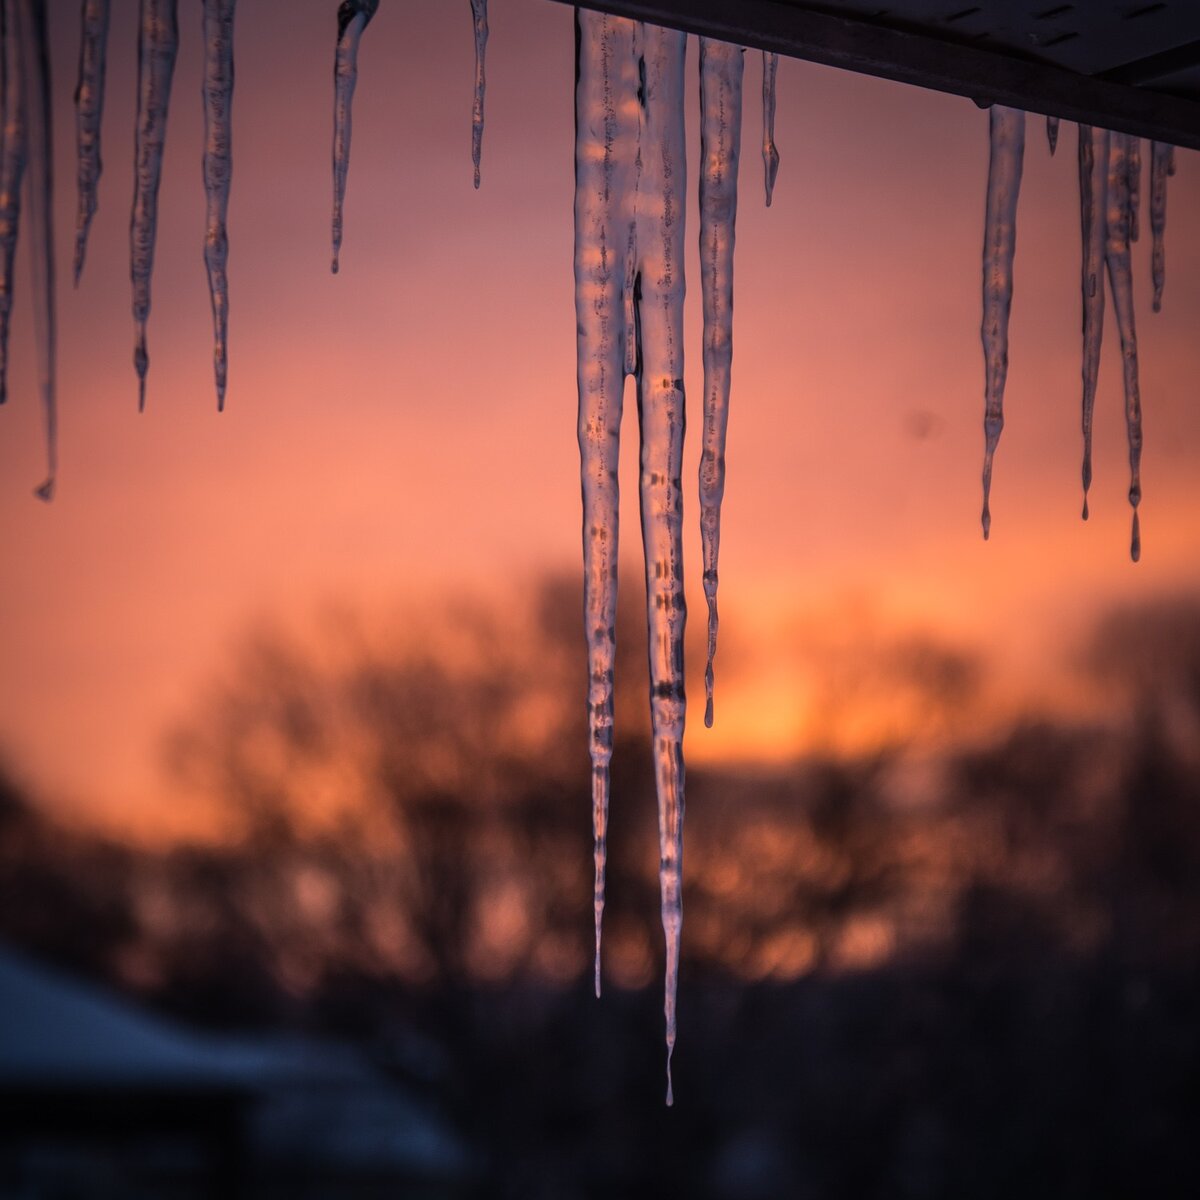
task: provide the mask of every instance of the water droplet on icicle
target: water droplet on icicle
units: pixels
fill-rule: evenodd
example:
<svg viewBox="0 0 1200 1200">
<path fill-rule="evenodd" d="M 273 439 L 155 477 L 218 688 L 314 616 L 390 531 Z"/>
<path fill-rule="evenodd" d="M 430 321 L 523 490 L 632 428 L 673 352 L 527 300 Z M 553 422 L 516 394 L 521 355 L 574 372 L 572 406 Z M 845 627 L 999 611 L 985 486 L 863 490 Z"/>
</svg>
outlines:
<svg viewBox="0 0 1200 1200">
<path fill-rule="evenodd" d="M 1137 562 L 1141 552 L 1140 524 L 1137 511 L 1141 500 L 1140 461 L 1142 446 L 1141 415 L 1130 247 L 1133 212 L 1132 180 L 1134 176 L 1130 161 L 1137 139 L 1124 134 L 1111 133 L 1109 145 L 1106 220 L 1106 264 L 1121 341 L 1126 419 L 1130 468 L 1129 500 L 1133 510 L 1131 541 L 1131 558 Z"/>
<path fill-rule="evenodd" d="M 100 146 L 106 70 L 106 50 L 110 19 L 110 0 L 83 0 L 79 71 L 75 98 L 76 114 L 78 202 L 73 269 L 74 284 L 78 285 L 85 260 L 87 243 L 91 222 L 98 207 L 98 184 L 102 169 Z"/>
<path fill-rule="evenodd" d="M 716 653 L 719 621 L 717 603 L 721 508 L 725 482 L 725 450 L 729 408 L 732 354 L 733 270 L 742 105 L 743 49 L 723 42 L 700 38 L 701 123 L 700 227 L 700 256 L 704 322 L 703 345 L 704 393 L 703 430 L 699 475 L 704 589 L 708 610 L 705 725 L 713 724 L 714 657 Z"/>
<path fill-rule="evenodd" d="M 776 106 L 776 85 L 778 62 L 778 54 L 762 51 L 762 117 L 763 121 L 762 136 L 762 152 L 764 168 L 765 202 L 767 207 L 771 206 L 774 187 L 779 166 L 780 158 L 774 139 L 774 130 Z"/>
<path fill-rule="evenodd" d="M 619 535 L 619 446 L 626 359 L 636 360 L 631 271 L 636 267 L 635 199 L 640 168 L 639 147 L 637 25 L 630 20 L 581 9 L 576 11 L 577 45 L 576 97 L 575 298 L 577 323 L 578 434 L 583 502 L 584 614 L 588 653 L 588 710 L 594 843 L 595 991 L 600 994 L 610 766 L 613 743 L 614 677 Z"/>
<path fill-rule="evenodd" d="M 202 168 L 206 197 L 205 259 L 214 327 L 214 374 L 219 412 L 224 408 L 227 372 L 228 282 L 227 277 L 228 243 L 226 225 L 232 170 L 231 113 L 234 82 L 233 38 L 236 0 L 204 0 L 203 26 L 205 47 L 205 61 L 203 91 L 205 110 L 205 145 Z"/>
<path fill-rule="evenodd" d="M 352 103 L 357 81 L 357 58 L 359 45 L 363 32 L 378 8 L 379 0 L 342 0 L 337 13 L 337 39 L 334 76 L 335 86 L 333 150 L 333 195 L 331 272 L 337 274 L 340 266 L 340 251 L 343 235 L 343 210 L 348 173 L 352 131 Z"/>
<path fill-rule="evenodd" d="M 1159 142 L 1153 142 L 1151 148 L 1151 207 L 1153 310 L 1157 312 L 1161 311 L 1165 277 L 1165 251 L 1164 240 L 1166 220 L 1167 184 L 1173 165 L 1173 146 Z"/>
<path fill-rule="evenodd" d="M 1016 214 L 1022 173 L 1025 136 L 1025 112 L 996 104 L 989 115 L 990 145 L 983 258 L 983 318 L 981 332 L 985 358 L 985 456 L 983 472 L 982 528 L 985 540 L 991 535 L 990 490 L 994 455 L 1003 426 L 1003 401 L 1008 362 L 1008 330 L 1013 288 L 1013 265 L 1016 241 Z"/>
<path fill-rule="evenodd" d="M 1109 140 L 1109 131 L 1080 124 L 1078 150 L 1082 242 L 1081 288 L 1083 309 L 1082 404 L 1083 461 L 1082 466 L 1083 505 L 1082 516 L 1085 521 L 1089 517 L 1088 494 L 1092 479 L 1092 443 L 1093 417 L 1100 359 L 1105 307 L 1104 286 Z"/>
<path fill-rule="evenodd" d="M 146 326 L 151 306 L 151 282 L 157 225 L 158 199 L 171 88 L 178 47 L 177 0 L 141 0 L 138 42 L 138 90 L 135 147 L 135 191 L 130 229 L 135 345 L 134 362 L 139 381 L 139 411 L 144 410 L 148 356 L 146 344 Z"/>
<path fill-rule="evenodd" d="M 488 37 L 487 0 L 471 0 L 474 35 L 475 63 L 475 79 L 472 115 L 472 157 L 474 172 L 474 188 L 479 189 L 481 178 L 480 172 L 484 122 L 484 105 L 486 84 L 485 63 L 486 48 Z"/>
</svg>

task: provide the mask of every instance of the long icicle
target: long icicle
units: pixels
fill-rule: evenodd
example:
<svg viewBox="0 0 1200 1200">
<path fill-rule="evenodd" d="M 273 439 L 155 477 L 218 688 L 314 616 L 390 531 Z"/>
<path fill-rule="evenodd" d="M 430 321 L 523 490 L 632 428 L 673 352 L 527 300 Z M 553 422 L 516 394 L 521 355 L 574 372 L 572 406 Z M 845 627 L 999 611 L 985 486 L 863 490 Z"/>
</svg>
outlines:
<svg viewBox="0 0 1200 1200">
<path fill-rule="evenodd" d="M 234 83 L 233 37 L 236 0 L 204 0 L 203 27 L 205 54 L 203 92 L 205 115 L 205 144 L 202 169 L 206 198 L 205 258 L 214 328 L 214 373 L 219 412 L 224 409 L 227 375 L 228 282 L 227 277 L 228 243 L 226 225 L 232 169 L 232 136 L 231 113 Z"/>
<path fill-rule="evenodd" d="M 1082 516 L 1085 521 L 1089 517 L 1088 494 L 1092 479 L 1092 437 L 1094 405 L 1099 371 L 1105 304 L 1104 282 L 1109 144 L 1109 131 L 1080 124 L 1078 148 L 1082 249 L 1081 283 L 1083 308 L 1082 403 L 1083 458 L 1082 469 L 1083 500 Z"/>
<path fill-rule="evenodd" d="M 151 305 L 151 282 L 157 225 L 158 197 L 171 88 L 178 47 L 177 0 L 141 0 L 138 51 L 138 97 L 135 151 L 135 192 L 130 226 L 133 309 L 136 331 L 134 361 L 139 381 L 139 411 L 144 410 L 147 375 L 149 360 L 146 343 L 146 327 Z"/>
<path fill-rule="evenodd" d="M 343 0 L 338 9 L 334 78 L 335 85 L 333 151 L 332 273 L 337 274 L 340 264 L 340 251 L 343 234 L 343 210 L 348 173 L 352 131 L 352 103 L 357 81 L 357 59 L 359 44 L 364 30 L 378 9 L 379 0 Z"/>
<path fill-rule="evenodd" d="M 98 183 L 102 171 L 101 148 L 101 123 L 104 101 L 106 69 L 106 51 L 110 20 L 110 0 L 82 0 L 82 26 L 78 78 L 75 96 L 76 116 L 78 201 L 73 269 L 74 284 L 78 286 L 84 264 L 90 225 L 98 207 Z"/>
<path fill-rule="evenodd" d="M 704 389 L 703 432 L 699 473 L 704 587 L 708 610 L 705 725 L 713 724 L 714 657 L 716 653 L 719 621 L 717 603 L 721 508 L 725 483 L 725 451 L 729 409 L 732 355 L 733 277 L 738 167 L 740 154 L 744 50 L 728 43 L 700 38 L 701 129 L 700 216 L 700 260 L 703 297 L 703 355 Z"/>
<path fill-rule="evenodd" d="M 19 0 L 17 7 L 18 23 L 18 50 L 23 62 L 23 97 L 27 118 L 28 167 L 26 173 L 26 194 L 34 300 L 34 319 L 39 382 L 45 425 L 47 476 L 34 492 L 44 502 L 53 499 L 57 470 L 56 344 L 57 339 L 53 223 L 53 171 L 50 66 L 45 0 Z"/>
<path fill-rule="evenodd" d="M 762 51 L 762 150 L 764 169 L 765 203 L 767 207 L 771 206 L 780 157 L 774 141 L 774 130 L 776 107 L 776 86 L 778 62 L 778 54 Z"/>
<path fill-rule="evenodd" d="M 630 256 L 636 254 L 634 203 L 639 166 L 636 41 L 639 27 L 630 20 L 577 8 L 576 13 L 575 278 L 577 329 L 578 434 L 583 505 L 584 619 L 588 651 L 588 709 L 594 848 L 595 992 L 600 996 L 610 774 L 613 739 L 614 679 L 619 537 L 619 444 L 626 360 L 636 357 L 634 325 L 626 316 L 625 292 Z"/>
<path fill-rule="evenodd" d="M 24 61 L 19 42 L 17 0 L 3 0 L 0 10 L 3 21 L 3 76 L 2 85 L 3 109 L 2 142 L 0 146 L 0 405 L 7 400 L 7 372 L 10 318 L 12 309 L 15 255 L 19 226 L 22 190 L 28 150 L 28 133 L 23 84 Z"/>
<path fill-rule="evenodd" d="M 1165 234 L 1168 178 L 1171 173 L 1173 147 L 1166 143 L 1153 141 L 1151 151 L 1151 209 L 1152 255 L 1153 311 L 1161 311 L 1165 277 L 1165 253 L 1164 238 Z"/>
<path fill-rule="evenodd" d="M 484 105 L 486 85 L 485 59 L 488 36 L 487 0 L 471 0 L 474 37 L 475 61 L 475 78 L 472 114 L 472 156 L 474 175 L 474 188 L 479 189 L 481 178 L 480 172 L 484 127 Z"/>
<path fill-rule="evenodd" d="M 1139 561 L 1141 550 L 1139 507 L 1141 498 L 1140 461 L 1142 446 L 1141 410 L 1138 377 L 1137 348 L 1130 251 L 1132 211 L 1130 158 L 1133 152 L 1130 135 L 1111 133 L 1109 146 L 1106 233 L 1106 264 L 1121 340 L 1130 471 L 1129 501 L 1133 511 L 1130 554 L 1133 561 Z"/>
<path fill-rule="evenodd" d="M 686 158 L 683 91 L 686 35 L 647 24 L 644 28 L 644 89 L 641 109 L 643 173 L 638 199 L 639 288 L 636 301 L 640 350 L 637 378 L 640 425 L 640 501 L 647 593 L 652 728 L 659 815 L 661 909 L 666 948 L 664 995 L 667 1053 L 667 1104 L 673 1103 L 671 1061 L 676 1038 L 676 1010 L 682 918 L 682 837 L 685 805 L 683 743 L 686 709 L 683 642 L 686 614 L 682 552 L 682 458 L 685 423 L 683 333 Z"/>
<path fill-rule="evenodd" d="M 981 331 L 986 371 L 982 527 L 985 540 L 991 535 L 990 490 L 994 455 L 1003 426 L 1003 401 L 1008 362 L 1008 328 L 1013 286 L 1013 264 L 1016 241 L 1016 213 L 1022 172 L 1025 135 L 1025 112 L 996 104 L 990 111 L 990 148 L 983 259 L 983 319 Z"/>
</svg>

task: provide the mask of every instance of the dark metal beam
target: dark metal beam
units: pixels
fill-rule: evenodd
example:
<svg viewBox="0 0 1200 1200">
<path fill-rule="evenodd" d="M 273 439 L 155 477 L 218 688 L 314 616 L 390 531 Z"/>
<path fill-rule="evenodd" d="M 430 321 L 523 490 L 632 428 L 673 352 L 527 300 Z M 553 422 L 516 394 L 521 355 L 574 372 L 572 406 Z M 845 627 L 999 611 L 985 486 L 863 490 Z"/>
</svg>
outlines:
<svg viewBox="0 0 1200 1200">
<path fill-rule="evenodd" d="M 775 0 L 597 0 L 590 8 L 812 61 L 967 97 L 982 105 L 998 103 L 1200 150 L 1200 102 L 1117 79 L 1087 75 L 1009 51 L 953 41 L 930 32 L 899 28 L 857 16 L 837 15 Z"/>
</svg>

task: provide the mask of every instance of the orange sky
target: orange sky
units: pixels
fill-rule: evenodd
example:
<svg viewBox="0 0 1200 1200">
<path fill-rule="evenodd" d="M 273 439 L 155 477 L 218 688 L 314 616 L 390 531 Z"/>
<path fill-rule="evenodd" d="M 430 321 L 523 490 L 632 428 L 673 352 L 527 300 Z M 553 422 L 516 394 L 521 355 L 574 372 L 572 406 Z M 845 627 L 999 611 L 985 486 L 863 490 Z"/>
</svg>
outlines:
<svg viewBox="0 0 1200 1200">
<path fill-rule="evenodd" d="M 65 266 L 74 211 L 72 95 L 77 48 L 77 4 L 52 0 L 60 268 L 61 468 L 57 500 L 47 508 L 30 496 L 42 473 L 24 253 L 19 258 L 9 406 L 0 413 L 0 754 L 57 809 L 138 823 L 163 805 L 157 746 L 252 620 L 306 620 L 328 600 L 374 605 L 460 587 L 516 593 L 534 571 L 574 564 L 579 554 L 572 255 L 572 10 L 543 0 L 506 0 L 493 6 L 482 191 L 471 189 L 470 130 L 472 51 L 468 5 L 384 6 L 363 41 L 341 275 L 329 276 L 332 3 L 291 3 L 284 34 L 270 23 L 271 5 L 244 5 L 238 17 L 231 245 L 230 386 L 226 413 L 215 413 L 203 242 L 199 19 L 185 19 L 169 127 L 149 341 L 148 411 L 137 415 L 128 275 L 135 2 L 114 6 L 100 204 L 82 287 L 72 293 Z M 1116 333 L 1110 322 L 1097 406 L 1092 522 L 1079 523 L 1079 236 L 1073 129 L 1050 160 L 1039 119 L 1031 122 L 1020 216 L 1006 426 L 997 458 L 990 545 L 978 532 L 983 370 L 978 330 L 987 115 L 967 101 L 787 60 L 780 65 L 777 137 L 783 160 L 772 209 L 762 207 L 757 54 L 749 55 L 737 261 L 734 387 L 721 566 L 725 647 L 718 661 L 718 726 L 706 732 L 694 706 L 688 749 L 693 758 L 774 756 L 803 744 L 804 686 L 769 639 L 789 629 L 854 630 L 848 611 L 994 648 L 1013 687 L 1037 693 L 1053 687 L 1051 663 L 1105 603 L 1200 585 L 1200 403 L 1200 159 L 1184 150 L 1170 191 L 1165 309 L 1150 313 L 1148 237 L 1135 249 L 1145 433 L 1142 564 L 1128 563 L 1127 476 Z M 698 273 L 691 262 L 689 394 L 700 398 Z M 688 519 L 692 620 L 703 619 L 695 501 Z M 636 417 L 628 407 L 625 497 L 635 501 Z M 699 413 L 694 411 L 685 474 L 695 480 Z M 626 550 L 636 550 L 636 521 L 626 520 Z M 691 108 L 692 192 L 698 136 Z"/>
</svg>

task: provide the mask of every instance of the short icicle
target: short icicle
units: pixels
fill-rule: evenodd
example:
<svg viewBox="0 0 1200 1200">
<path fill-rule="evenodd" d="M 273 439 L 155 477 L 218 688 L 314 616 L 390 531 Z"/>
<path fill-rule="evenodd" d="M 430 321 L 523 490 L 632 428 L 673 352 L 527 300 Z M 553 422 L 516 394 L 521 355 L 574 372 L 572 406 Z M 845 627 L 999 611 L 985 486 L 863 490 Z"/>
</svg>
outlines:
<svg viewBox="0 0 1200 1200">
<path fill-rule="evenodd" d="M 337 39 L 334 75 L 335 84 L 333 154 L 332 273 L 338 273 L 343 232 L 343 210 L 348 173 L 352 131 L 352 103 L 357 81 L 357 60 L 359 44 L 364 30 L 378 9 L 379 0 L 342 0 L 337 12 Z"/>
<path fill-rule="evenodd" d="M 744 52 L 740 47 L 716 40 L 700 38 L 701 130 L 700 215 L 700 259 L 703 299 L 703 361 L 704 383 L 703 433 L 699 474 L 704 588 L 708 610 L 705 725 L 713 726 L 714 659 L 719 627 L 717 602 L 721 507 L 725 483 L 725 447 L 728 422 L 732 356 L 733 278 L 738 166 L 740 154 Z"/>
<path fill-rule="evenodd" d="M 683 337 L 686 152 L 683 91 L 686 36 L 648 24 L 644 28 L 644 79 L 641 134 L 643 169 L 637 204 L 640 288 L 637 301 L 640 352 L 637 379 L 640 423 L 640 497 L 647 594 L 652 729 L 659 814 L 661 907 L 666 949 L 664 1000 L 667 1052 L 667 1105 L 672 1104 L 671 1060 L 676 1039 L 676 1010 L 682 918 L 682 837 L 685 805 L 683 743 L 686 709 L 684 678 L 684 634 L 686 615 L 682 553 L 682 460 L 685 419 Z"/>
<path fill-rule="evenodd" d="M 475 62 L 475 78 L 472 114 L 472 156 L 474 175 L 474 188 L 479 189 L 481 180 L 481 159 L 484 128 L 484 105 L 486 84 L 485 59 L 488 36 L 487 0 L 471 0 L 474 36 Z"/>
<path fill-rule="evenodd" d="M 1060 118 L 1052 116 L 1047 116 L 1046 121 L 1046 129 L 1049 152 L 1051 156 L 1055 155 L 1058 141 L 1060 126 Z"/>
<path fill-rule="evenodd" d="M 1166 222 L 1167 182 L 1172 171 L 1173 147 L 1166 143 L 1153 142 L 1151 149 L 1151 204 L 1153 311 L 1161 311 L 1165 277 L 1165 252 L 1164 239 Z"/>
<path fill-rule="evenodd" d="M 130 226 L 133 308 L 136 330 L 134 361 L 139 381 L 139 411 L 144 410 L 146 382 L 149 361 L 146 344 L 146 327 L 151 305 L 151 282 L 157 225 L 158 194 L 161 174 L 170 95 L 178 47 L 177 0 L 141 0 L 139 24 L 137 110 L 135 152 L 135 192 Z"/>
<path fill-rule="evenodd" d="M 7 372 L 10 318 L 12 312 L 15 256 L 19 226 L 22 190 L 28 154 L 28 131 L 24 92 L 25 60 L 20 46 L 18 5 L 22 0 L 0 0 L 0 16 L 3 45 L 3 77 L 0 81 L 0 95 L 3 101 L 2 140 L 0 144 L 0 405 L 7 400 Z"/>
<path fill-rule="evenodd" d="M 1003 426 L 1003 401 L 1008 362 L 1008 329 L 1013 287 L 1013 265 L 1016 241 L 1016 214 L 1022 173 L 1025 136 L 1025 112 L 996 104 L 990 111 L 990 149 L 983 259 L 983 319 L 981 331 L 986 368 L 985 443 L 982 525 L 984 539 L 990 537 L 990 490 L 994 455 Z"/>
<path fill-rule="evenodd" d="M 22 60 L 23 102 L 26 114 L 27 154 L 26 190 L 39 386 L 44 416 L 48 476 L 34 491 L 39 498 L 49 502 L 54 496 L 57 468 L 56 342 L 57 338 L 53 222 L 53 170 L 50 65 L 47 25 L 46 0 L 17 0 L 18 52 Z"/>
<path fill-rule="evenodd" d="M 771 206 L 780 157 L 774 141 L 774 131 L 776 107 L 776 84 L 779 54 L 762 51 L 762 152 L 764 168 L 765 202 L 767 208 Z"/>
<path fill-rule="evenodd" d="M 588 708 L 594 848 L 595 992 L 600 995 L 610 769 L 613 744 L 614 679 L 619 533 L 619 443 L 627 349 L 634 341 L 634 323 L 627 321 L 625 295 L 630 256 L 637 253 L 633 228 L 638 162 L 638 25 L 627 19 L 576 9 L 577 32 L 574 265 L 577 330 L 578 436 L 583 504 L 584 620 L 588 651 Z"/>
<path fill-rule="evenodd" d="M 1106 265 L 1120 334 L 1123 366 L 1125 407 L 1131 478 L 1128 498 L 1133 511 L 1130 554 L 1134 562 L 1139 561 L 1141 550 L 1139 507 L 1141 498 L 1140 465 L 1142 434 L 1130 245 L 1131 237 L 1132 211 L 1130 157 L 1133 152 L 1130 135 L 1115 133 L 1110 134 L 1106 214 Z"/>
<path fill-rule="evenodd" d="M 202 169 L 206 198 L 205 258 L 214 328 L 214 370 L 218 412 L 224 409 L 227 373 L 228 284 L 227 275 L 228 243 L 226 226 L 232 168 L 231 115 L 234 81 L 233 37 L 236 0 L 204 0 L 203 25 L 205 56 L 203 91 L 205 118 L 205 144 Z"/>
<path fill-rule="evenodd" d="M 1088 494 L 1092 479 L 1092 437 L 1094 405 L 1099 371 L 1105 304 L 1104 284 L 1109 143 L 1109 131 L 1080 124 L 1078 148 L 1082 249 L 1082 266 L 1081 277 L 1083 314 L 1082 401 L 1083 460 L 1082 467 L 1083 502 L 1082 517 L 1086 521 L 1089 515 Z"/>
<path fill-rule="evenodd" d="M 110 20 L 110 0 L 83 0 L 81 42 L 77 85 L 75 95 L 76 119 L 78 200 L 73 268 L 74 284 L 78 286 L 84 264 L 90 226 L 98 205 L 98 184 L 102 169 L 101 152 L 101 123 L 104 101 L 106 69 L 106 51 Z"/>
</svg>

